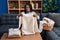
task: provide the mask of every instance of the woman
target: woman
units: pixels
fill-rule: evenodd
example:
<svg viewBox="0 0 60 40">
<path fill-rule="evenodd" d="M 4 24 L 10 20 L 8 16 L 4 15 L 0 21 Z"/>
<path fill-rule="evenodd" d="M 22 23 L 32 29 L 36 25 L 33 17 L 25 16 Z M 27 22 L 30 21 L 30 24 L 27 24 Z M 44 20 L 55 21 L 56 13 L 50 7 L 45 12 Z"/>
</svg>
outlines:
<svg viewBox="0 0 60 40">
<path fill-rule="evenodd" d="M 30 13 L 28 14 L 33 14 L 34 17 L 38 17 L 38 16 L 32 9 L 32 8 L 31 4 L 26 4 L 24 8 L 24 11 L 19 14 L 19 16 L 23 16 L 23 14 L 25 14 Z"/>
<path fill-rule="evenodd" d="M 26 13 L 30 14 L 33 14 L 33 17 L 36 17 L 39 21 L 39 17 L 32 9 L 32 8 L 31 4 L 26 4 L 24 8 L 24 11 L 19 14 L 19 16 L 23 16 L 23 14 L 28 14 Z M 39 22 L 37 23 L 39 24 Z M 22 25 L 21 24 L 21 26 L 22 26 Z M 39 26 L 40 25 L 38 25 L 38 26 Z M 21 30 L 21 27 L 20 28 Z"/>
</svg>

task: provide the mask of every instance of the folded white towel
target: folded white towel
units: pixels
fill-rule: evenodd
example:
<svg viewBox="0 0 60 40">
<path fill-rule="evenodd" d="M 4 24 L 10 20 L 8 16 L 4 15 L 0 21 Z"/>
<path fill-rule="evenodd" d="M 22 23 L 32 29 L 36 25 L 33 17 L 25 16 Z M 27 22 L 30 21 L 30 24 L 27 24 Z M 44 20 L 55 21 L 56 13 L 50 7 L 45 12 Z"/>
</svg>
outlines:
<svg viewBox="0 0 60 40">
<path fill-rule="evenodd" d="M 11 28 L 9 30 L 9 36 L 21 36 L 21 31 L 17 28 L 13 28 L 15 29 Z"/>
</svg>

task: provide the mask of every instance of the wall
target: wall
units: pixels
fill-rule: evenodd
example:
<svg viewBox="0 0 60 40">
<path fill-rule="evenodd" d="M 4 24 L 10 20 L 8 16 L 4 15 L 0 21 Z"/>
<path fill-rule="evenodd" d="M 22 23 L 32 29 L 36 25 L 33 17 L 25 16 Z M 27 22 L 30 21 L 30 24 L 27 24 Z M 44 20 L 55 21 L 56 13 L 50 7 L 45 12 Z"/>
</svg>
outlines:
<svg viewBox="0 0 60 40">
<path fill-rule="evenodd" d="M 8 13 L 7 1 L 8 0 L 0 0 L 0 14 L 7 13 Z"/>
</svg>

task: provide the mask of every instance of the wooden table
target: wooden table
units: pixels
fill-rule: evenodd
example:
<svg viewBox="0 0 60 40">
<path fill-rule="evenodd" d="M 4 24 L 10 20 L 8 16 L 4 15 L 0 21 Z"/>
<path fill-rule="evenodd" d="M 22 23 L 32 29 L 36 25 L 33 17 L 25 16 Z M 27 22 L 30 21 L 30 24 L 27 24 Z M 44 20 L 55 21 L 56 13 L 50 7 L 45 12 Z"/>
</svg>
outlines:
<svg viewBox="0 0 60 40">
<path fill-rule="evenodd" d="M 26 35 L 28 36 L 24 35 L 26 36 L 22 36 L 19 38 L 9 38 L 7 33 L 4 33 L 1 39 L 2 40 L 42 40 L 42 38 L 40 34 L 41 33 L 39 33 L 32 35 Z"/>
</svg>

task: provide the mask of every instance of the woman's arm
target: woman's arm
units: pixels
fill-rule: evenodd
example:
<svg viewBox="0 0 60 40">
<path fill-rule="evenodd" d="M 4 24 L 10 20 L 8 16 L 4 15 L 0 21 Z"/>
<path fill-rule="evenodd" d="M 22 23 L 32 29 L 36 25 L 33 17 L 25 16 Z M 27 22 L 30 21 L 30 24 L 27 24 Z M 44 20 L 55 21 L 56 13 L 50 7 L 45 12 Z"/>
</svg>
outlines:
<svg viewBox="0 0 60 40">
<path fill-rule="evenodd" d="M 19 13 L 18 16 L 23 16 L 23 14 L 21 13 Z"/>
<path fill-rule="evenodd" d="M 35 17 L 37 17 L 37 19 L 40 19 L 38 15 L 35 13 L 32 15 Z"/>
<path fill-rule="evenodd" d="M 39 16 L 34 12 L 33 16 L 35 17 Z"/>
</svg>

